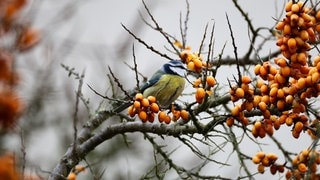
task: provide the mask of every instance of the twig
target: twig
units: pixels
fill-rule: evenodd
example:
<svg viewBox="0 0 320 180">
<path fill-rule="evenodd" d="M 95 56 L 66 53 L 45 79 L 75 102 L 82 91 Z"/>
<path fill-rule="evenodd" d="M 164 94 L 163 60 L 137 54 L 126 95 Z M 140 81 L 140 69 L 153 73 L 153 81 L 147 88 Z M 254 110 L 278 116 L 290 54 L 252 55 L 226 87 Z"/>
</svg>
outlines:
<svg viewBox="0 0 320 180">
<path fill-rule="evenodd" d="M 237 66 L 238 76 L 239 81 L 238 82 L 239 87 L 241 84 L 241 76 L 240 67 L 237 51 L 237 46 L 235 44 L 235 37 L 234 39 L 232 28 L 227 14 L 226 13 L 226 17 L 228 24 L 228 28 L 229 26 L 230 33 L 232 40 L 232 44 L 234 49 L 234 53 Z"/>
<path fill-rule="evenodd" d="M 142 44 L 148 49 L 164 58 L 171 60 L 172 58 L 171 59 L 168 55 L 164 54 L 157 50 L 153 47 L 149 45 L 144 41 L 140 38 L 138 37 L 125 26 L 126 25 L 121 24 L 124 29 L 132 36 L 140 43 Z"/>
</svg>

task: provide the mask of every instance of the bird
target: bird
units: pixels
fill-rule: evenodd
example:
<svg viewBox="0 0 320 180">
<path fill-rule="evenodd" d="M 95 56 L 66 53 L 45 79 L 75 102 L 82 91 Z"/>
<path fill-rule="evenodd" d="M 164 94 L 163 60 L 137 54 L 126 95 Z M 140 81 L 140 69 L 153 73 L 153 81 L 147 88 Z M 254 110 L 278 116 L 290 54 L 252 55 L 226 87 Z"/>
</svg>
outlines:
<svg viewBox="0 0 320 180">
<path fill-rule="evenodd" d="M 156 98 L 158 105 L 162 108 L 169 108 L 172 103 L 180 96 L 184 89 L 185 85 L 185 78 L 187 71 L 185 64 L 180 60 L 170 60 L 170 61 L 162 65 L 162 67 L 152 75 L 150 79 L 139 88 L 144 97 L 153 96 Z M 130 102 L 117 107 L 114 111 L 118 113 L 130 106 Z"/>
</svg>

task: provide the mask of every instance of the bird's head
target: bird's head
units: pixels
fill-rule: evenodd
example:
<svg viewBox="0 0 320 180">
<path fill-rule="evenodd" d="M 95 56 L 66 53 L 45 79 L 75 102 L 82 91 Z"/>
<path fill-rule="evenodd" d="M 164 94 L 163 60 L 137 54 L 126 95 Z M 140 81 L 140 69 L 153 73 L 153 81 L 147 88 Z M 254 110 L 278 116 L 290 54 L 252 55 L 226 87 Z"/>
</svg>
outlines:
<svg viewBox="0 0 320 180">
<path fill-rule="evenodd" d="M 163 65 L 161 70 L 165 73 L 168 74 L 177 75 L 183 77 L 185 76 L 186 72 L 186 68 L 185 64 L 184 64 L 179 60 L 171 60 L 171 61 Z"/>
</svg>

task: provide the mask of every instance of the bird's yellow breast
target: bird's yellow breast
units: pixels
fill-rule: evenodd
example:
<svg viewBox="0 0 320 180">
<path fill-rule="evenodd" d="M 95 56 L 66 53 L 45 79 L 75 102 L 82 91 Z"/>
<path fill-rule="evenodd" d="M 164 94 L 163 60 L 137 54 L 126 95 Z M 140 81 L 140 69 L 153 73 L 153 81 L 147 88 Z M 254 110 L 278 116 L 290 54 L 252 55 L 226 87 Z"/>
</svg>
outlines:
<svg viewBox="0 0 320 180">
<path fill-rule="evenodd" d="M 155 96 L 158 102 L 161 107 L 169 107 L 171 103 L 177 99 L 181 94 L 184 89 L 185 84 L 185 80 L 182 76 L 172 75 L 166 74 L 161 77 L 161 78 L 157 83 L 150 87 L 146 89 L 143 93 L 144 97 L 153 96 Z"/>
</svg>

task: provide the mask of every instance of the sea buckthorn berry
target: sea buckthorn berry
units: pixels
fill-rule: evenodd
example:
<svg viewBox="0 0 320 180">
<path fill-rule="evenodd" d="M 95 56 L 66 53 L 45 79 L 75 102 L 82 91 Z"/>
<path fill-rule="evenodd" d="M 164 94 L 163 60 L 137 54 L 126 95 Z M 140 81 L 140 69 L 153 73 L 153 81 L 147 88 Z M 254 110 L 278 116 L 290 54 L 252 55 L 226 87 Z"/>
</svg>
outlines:
<svg viewBox="0 0 320 180">
<path fill-rule="evenodd" d="M 241 78 L 241 82 L 247 84 L 251 83 L 252 81 L 250 76 L 242 76 Z"/>
<path fill-rule="evenodd" d="M 212 87 L 216 84 L 216 81 L 214 77 L 212 76 L 207 76 L 206 81 L 209 86 Z"/>
<path fill-rule="evenodd" d="M 260 152 L 256 153 L 256 155 L 259 159 L 263 159 L 264 158 L 266 154 L 262 151 L 258 151 Z"/>
<path fill-rule="evenodd" d="M 234 118 L 232 117 L 228 117 L 226 120 L 226 122 L 227 126 L 231 127 L 234 123 Z"/>
<path fill-rule="evenodd" d="M 164 111 L 160 111 L 158 114 L 158 119 L 161 124 L 162 121 L 163 123 L 167 115 Z"/>
<path fill-rule="evenodd" d="M 290 38 L 287 43 L 288 47 L 291 49 L 296 49 L 296 40 L 294 38 Z"/>
<path fill-rule="evenodd" d="M 142 122 L 146 122 L 148 120 L 148 116 L 146 112 L 144 111 L 140 111 L 138 114 L 139 117 Z"/>
<path fill-rule="evenodd" d="M 298 121 L 299 122 L 296 122 L 294 127 L 294 131 L 297 131 L 299 133 L 302 131 L 304 126 L 302 122 Z"/>
<path fill-rule="evenodd" d="M 148 99 L 144 98 L 141 100 L 141 106 L 145 108 L 149 107 L 150 104 Z"/>
<path fill-rule="evenodd" d="M 259 164 L 257 168 L 258 172 L 262 174 L 265 172 L 265 166 L 261 164 Z"/>
<path fill-rule="evenodd" d="M 142 93 L 137 93 L 135 97 L 136 102 L 137 101 L 141 101 L 143 98 L 143 97 Z"/>
<path fill-rule="evenodd" d="M 189 70 L 194 71 L 195 71 L 195 65 L 193 61 L 189 61 L 191 62 L 188 62 L 187 67 Z"/>
<path fill-rule="evenodd" d="M 260 110 L 262 111 L 266 111 L 267 110 L 267 106 L 265 102 L 261 101 L 258 105 Z"/>
<path fill-rule="evenodd" d="M 287 12 L 291 11 L 291 10 L 293 3 L 292 1 L 288 1 L 290 2 L 286 3 L 285 8 L 286 13 Z"/>
<path fill-rule="evenodd" d="M 185 110 L 181 110 L 180 115 L 183 120 L 188 120 L 189 118 L 189 112 Z"/>
<path fill-rule="evenodd" d="M 166 124 L 170 124 L 171 121 L 171 117 L 168 115 L 166 115 L 164 121 Z"/>
<path fill-rule="evenodd" d="M 235 92 L 235 95 L 240 98 L 243 98 L 245 94 L 244 90 L 241 88 L 237 88 Z"/>
<path fill-rule="evenodd" d="M 197 103 L 201 104 L 204 98 L 206 93 L 204 89 L 202 88 L 197 88 L 195 96 L 196 100 Z"/>
<path fill-rule="evenodd" d="M 254 69 L 254 73 L 257 75 L 261 74 L 260 73 L 260 68 L 263 67 L 259 64 L 257 64 Z"/>
<path fill-rule="evenodd" d="M 291 33 L 291 26 L 288 24 L 287 23 L 284 27 L 283 31 L 283 35 L 290 35 Z"/>
<path fill-rule="evenodd" d="M 73 172 L 72 172 L 68 175 L 67 180 L 76 180 L 76 176 L 78 176 Z"/>
<path fill-rule="evenodd" d="M 132 105 L 128 107 L 128 113 L 130 117 L 134 117 L 136 113 L 135 113 L 133 105 Z"/>
<path fill-rule="evenodd" d="M 158 104 L 154 102 L 154 104 L 153 102 L 150 106 L 150 110 L 155 113 L 158 113 L 159 112 L 159 108 L 160 109 Z"/>
<path fill-rule="evenodd" d="M 258 164 L 262 161 L 261 160 L 259 157 L 255 156 L 252 157 L 252 161 L 254 164 Z"/>
<path fill-rule="evenodd" d="M 276 175 L 276 173 L 278 169 L 277 170 L 277 165 L 272 164 L 270 167 L 270 173 L 274 175 L 275 173 Z"/>
<path fill-rule="evenodd" d="M 298 168 L 299 172 L 303 173 L 307 172 L 307 167 L 304 163 L 300 163 L 298 166 Z"/>
<path fill-rule="evenodd" d="M 297 85 L 298 89 L 302 89 L 305 88 L 306 82 L 305 78 L 302 78 L 298 79 Z"/>
<path fill-rule="evenodd" d="M 294 13 L 298 13 L 300 9 L 299 5 L 297 4 L 292 4 L 291 9 L 292 12 Z"/>
<path fill-rule="evenodd" d="M 234 106 L 231 110 L 231 115 L 235 117 L 239 116 L 240 112 L 241 112 L 241 108 L 240 105 L 238 105 Z"/>
<path fill-rule="evenodd" d="M 153 96 L 148 96 L 147 98 L 150 104 L 155 103 L 156 102 L 156 98 Z"/>
<path fill-rule="evenodd" d="M 273 96 L 273 97 L 277 95 L 278 89 L 277 87 L 274 87 L 270 89 L 269 96 Z"/>
<path fill-rule="evenodd" d="M 133 106 L 135 109 L 139 110 L 141 107 L 141 103 L 138 101 L 134 101 Z"/>
<path fill-rule="evenodd" d="M 202 65 L 202 61 L 199 59 L 195 59 L 194 61 L 194 65 L 195 69 L 201 69 Z"/>
</svg>

